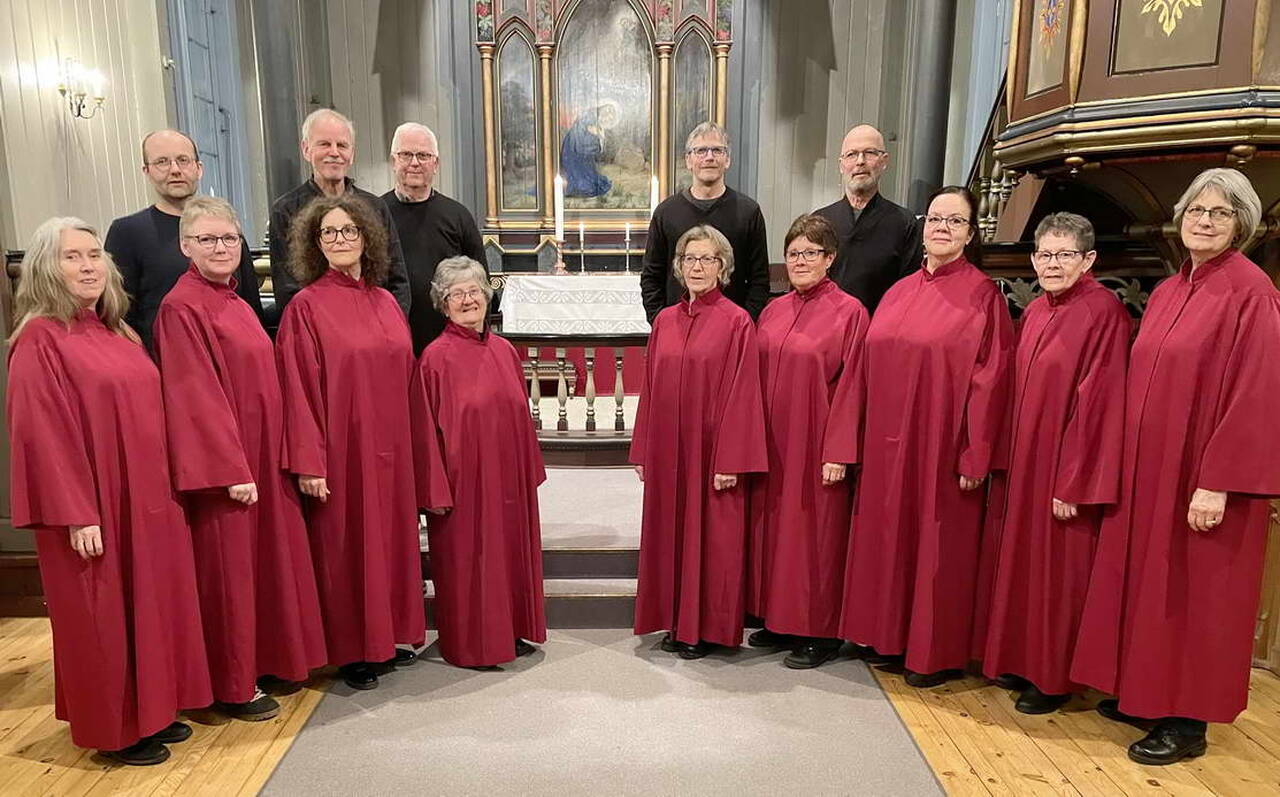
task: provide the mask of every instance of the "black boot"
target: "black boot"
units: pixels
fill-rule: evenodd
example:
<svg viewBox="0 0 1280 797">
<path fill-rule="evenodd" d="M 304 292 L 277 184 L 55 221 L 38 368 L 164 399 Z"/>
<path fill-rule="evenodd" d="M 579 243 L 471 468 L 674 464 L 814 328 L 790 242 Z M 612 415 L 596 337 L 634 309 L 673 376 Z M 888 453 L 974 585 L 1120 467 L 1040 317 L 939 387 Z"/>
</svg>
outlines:
<svg viewBox="0 0 1280 797">
<path fill-rule="evenodd" d="M 796 644 L 797 640 L 793 635 L 776 633 L 766 628 L 761 628 L 748 636 L 747 643 L 752 648 L 771 648 L 775 649 L 791 647 Z"/>
<path fill-rule="evenodd" d="M 1131 760 L 1143 764 L 1158 766 L 1172 764 L 1185 759 L 1204 755 L 1207 750 L 1207 722 L 1181 718 L 1166 718 L 1159 721 L 1147 736 L 1129 746 L 1128 753 Z"/>
<path fill-rule="evenodd" d="M 670 632 L 667 632 L 661 641 L 659 646 L 662 651 L 669 653 L 676 653 L 678 650 L 678 643 L 674 638 Z"/>
<path fill-rule="evenodd" d="M 944 669 L 931 673 L 923 674 L 906 669 L 904 679 L 907 684 L 915 688 L 932 688 L 943 684 L 951 680 L 963 678 L 963 671 L 958 669 Z"/>
<path fill-rule="evenodd" d="M 109 751 L 105 750 L 100 751 L 103 756 L 113 761 L 132 766 L 147 766 L 159 764 L 169 759 L 171 752 L 162 744 L 149 738 L 145 738 L 128 747 Z"/>
<path fill-rule="evenodd" d="M 339 667 L 339 674 L 348 686 L 357 690 L 370 690 L 378 687 L 378 675 L 367 662 L 354 662 Z"/>
<path fill-rule="evenodd" d="M 1022 691 L 1015 703 L 1016 710 L 1022 713 L 1034 715 L 1050 713 L 1060 708 L 1070 700 L 1071 694 L 1048 694 L 1044 693 L 1031 683 Z"/>
</svg>

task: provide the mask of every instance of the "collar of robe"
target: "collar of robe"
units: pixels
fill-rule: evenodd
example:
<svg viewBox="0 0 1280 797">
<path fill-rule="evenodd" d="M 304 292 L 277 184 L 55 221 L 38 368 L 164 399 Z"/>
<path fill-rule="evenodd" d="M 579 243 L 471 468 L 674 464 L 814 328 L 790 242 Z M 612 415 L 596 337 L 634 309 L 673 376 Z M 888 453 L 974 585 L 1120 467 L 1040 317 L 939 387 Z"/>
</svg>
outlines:
<svg viewBox="0 0 1280 797">
<path fill-rule="evenodd" d="M 448 320 L 446 324 L 446 332 L 471 340 L 482 343 L 487 341 L 488 331 L 480 332 L 470 327 Z"/>
<path fill-rule="evenodd" d="M 1073 285 L 1055 295 L 1045 291 L 1046 300 L 1051 307 L 1057 307 L 1068 303 L 1071 299 L 1080 295 L 1089 287 L 1096 282 L 1093 276 L 1092 272 L 1084 272 Z"/>
<path fill-rule="evenodd" d="M 194 263 L 190 263 L 188 273 L 192 274 L 203 283 L 215 289 L 234 292 L 238 286 L 238 281 L 234 275 L 230 279 L 227 283 L 218 282 L 205 277 Z"/>
<path fill-rule="evenodd" d="M 828 276 L 824 276 L 823 279 L 804 292 L 794 289 L 792 292 L 796 295 L 799 300 L 806 302 L 827 294 L 835 287 L 835 283 Z"/>
<path fill-rule="evenodd" d="M 319 278 L 316 282 L 325 281 L 330 281 L 342 286 L 351 287 L 364 287 L 364 282 L 353 278 L 349 275 L 339 269 L 330 266 L 324 275 Z"/>
<path fill-rule="evenodd" d="M 1229 246 L 1225 251 L 1198 266 L 1193 271 L 1190 257 L 1185 261 L 1180 269 L 1180 274 L 1189 282 L 1196 284 L 1205 279 L 1207 274 L 1215 270 L 1238 253 L 1238 249 Z"/>
<path fill-rule="evenodd" d="M 687 291 L 682 298 L 680 305 L 686 314 L 694 315 L 698 313 L 703 306 L 713 305 L 719 300 L 722 295 L 720 286 L 718 284 L 710 290 L 690 302 L 689 295 Z"/>
<path fill-rule="evenodd" d="M 956 258 L 938 267 L 934 272 L 930 273 L 927 267 L 927 255 L 923 262 L 920 271 L 925 281 L 930 281 L 955 273 L 964 269 L 969 264 L 963 253 Z"/>
</svg>

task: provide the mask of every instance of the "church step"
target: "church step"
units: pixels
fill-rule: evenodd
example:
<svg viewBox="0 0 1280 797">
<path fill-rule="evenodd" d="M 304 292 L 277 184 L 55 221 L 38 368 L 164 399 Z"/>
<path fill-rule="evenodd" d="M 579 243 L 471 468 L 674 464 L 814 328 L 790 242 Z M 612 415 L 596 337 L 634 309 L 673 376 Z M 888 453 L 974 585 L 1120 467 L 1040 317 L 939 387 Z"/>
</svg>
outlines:
<svg viewBox="0 0 1280 797">
<path fill-rule="evenodd" d="M 564 579 L 548 578 L 544 580 L 545 611 L 548 628 L 597 628 L 604 629 L 633 627 L 634 605 L 637 581 L 633 578 L 580 578 Z M 435 626 L 431 615 L 434 590 L 432 582 L 426 582 L 426 601 L 430 626 Z"/>
<path fill-rule="evenodd" d="M 636 578 L 639 550 L 618 548 L 548 548 L 543 550 L 543 563 L 544 579 Z"/>
</svg>

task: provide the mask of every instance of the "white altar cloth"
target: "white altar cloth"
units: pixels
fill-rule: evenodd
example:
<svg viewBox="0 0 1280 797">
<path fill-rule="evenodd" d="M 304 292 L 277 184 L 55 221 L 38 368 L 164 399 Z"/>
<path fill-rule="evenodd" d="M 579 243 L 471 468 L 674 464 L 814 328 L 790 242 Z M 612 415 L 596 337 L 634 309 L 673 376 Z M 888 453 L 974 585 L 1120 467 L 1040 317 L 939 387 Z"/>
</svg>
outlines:
<svg viewBox="0 0 1280 797">
<path fill-rule="evenodd" d="M 614 274 L 520 275 L 512 274 L 507 277 L 501 303 L 502 333 L 508 334 L 608 335 L 613 334 L 647 334 L 650 330 L 641 299 L 639 274 Z"/>
</svg>

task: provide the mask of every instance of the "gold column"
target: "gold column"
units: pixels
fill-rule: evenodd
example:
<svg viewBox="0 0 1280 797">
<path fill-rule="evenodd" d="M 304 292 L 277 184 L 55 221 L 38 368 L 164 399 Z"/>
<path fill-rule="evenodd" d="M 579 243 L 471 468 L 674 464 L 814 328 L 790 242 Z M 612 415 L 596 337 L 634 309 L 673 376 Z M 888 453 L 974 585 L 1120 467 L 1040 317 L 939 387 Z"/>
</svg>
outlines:
<svg viewBox="0 0 1280 797">
<path fill-rule="evenodd" d="M 659 196 L 666 196 L 669 189 L 669 176 L 671 164 L 670 142 L 672 136 L 669 106 L 671 99 L 671 58 L 674 44 L 668 43 L 658 43 L 657 48 L 659 75 L 658 121 L 657 128 L 658 146 L 657 173 L 659 181 Z"/>
<path fill-rule="evenodd" d="M 498 222 L 497 171 L 495 130 L 494 81 L 493 74 L 495 45 L 491 43 L 478 43 L 482 64 L 483 107 L 486 167 L 486 193 L 487 203 L 486 226 L 493 227 Z"/>
<path fill-rule="evenodd" d="M 715 108 L 714 122 L 722 126 L 726 125 L 727 115 L 727 74 L 728 54 L 732 44 L 728 42 L 717 42 L 713 45 L 716 73 Z"/>
<path fill-rule="evenodd" d="M 544 227 L 554 225 L 554 178 L 557 171 L 553 158 L 555 151 L 553 144 L 553 118 L 551 58 L 555 45 L 543 43 L 537 45 L 540 68 L 541 98 L 540 106 L 542 138 L 543 181 L 542 190 L 544 215 L 542 221 Z"/>
</svg>

